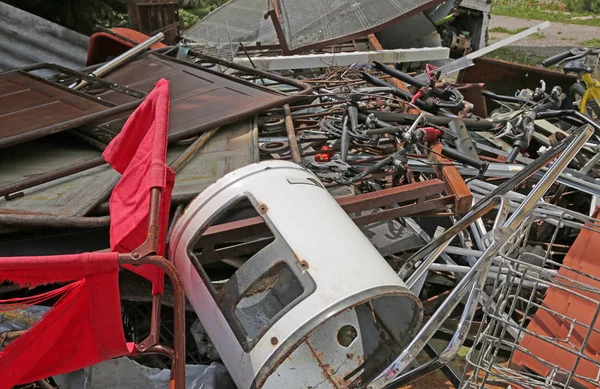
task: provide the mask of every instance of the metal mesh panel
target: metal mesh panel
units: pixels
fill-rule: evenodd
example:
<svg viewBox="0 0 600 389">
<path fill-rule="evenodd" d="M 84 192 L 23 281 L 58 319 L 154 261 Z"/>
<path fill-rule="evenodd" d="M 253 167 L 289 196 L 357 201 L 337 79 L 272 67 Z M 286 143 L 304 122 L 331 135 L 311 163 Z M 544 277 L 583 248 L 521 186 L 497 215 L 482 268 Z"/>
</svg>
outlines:
<svg viewBox="0 0 600 389">
<path fill-rule="evenodd" d="M 348 36 L 367 32 L 377 27 L 406 15 L 425 10 L 434 5 L 441 2 L 441 0 L 279 0 L 280 19 L 289 50 L 295 50 L 304 47 L 327 42 Z"/>
<path fill-rule="evenodd" d="M 245 43 L 260 40 L 261 31 L 260 24 L 264 22 L 263 15 L 268 12 L 268 0 L 231 0 L 208 15 L 189 29 L 183 33 L 183 37 L 194 42 L 206 44 L 215 47 L 221 47 L 231 45 L 236 46 L 240 42 Z M 271 24 L 270 20 L 266 21 Z"/>
</svg>

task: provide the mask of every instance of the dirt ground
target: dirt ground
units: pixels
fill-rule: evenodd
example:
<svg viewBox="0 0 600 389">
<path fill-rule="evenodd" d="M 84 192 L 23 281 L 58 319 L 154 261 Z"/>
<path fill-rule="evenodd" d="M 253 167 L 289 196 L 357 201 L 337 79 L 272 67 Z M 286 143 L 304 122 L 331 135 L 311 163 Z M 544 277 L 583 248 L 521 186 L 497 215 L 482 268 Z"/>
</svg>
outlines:
<svg viewBox="0 0 600 389">
<path fill-rule="evenodd" d="M 535 56 L 545 58 L 574 47 L 584 46 L 584 42 L 600 37 L 600 27 L 596 27 L 572 24 L 556 23 L 552 23 L 552 26 L 548 28 L 521 40 L 508 47 L 512 50 L 520 51 Z M 513 34 L 498 32 L 493 32 L 494 28 L 504 28 L 512 32 L 521 29 L 531 27 L 541 23 L 541 21 L 537 20 L 523 19 L 503 16 L 493 15 L 490 21 L 490 25 L 489 42 L 492 43 L 508 37 Z"/>
</svg>

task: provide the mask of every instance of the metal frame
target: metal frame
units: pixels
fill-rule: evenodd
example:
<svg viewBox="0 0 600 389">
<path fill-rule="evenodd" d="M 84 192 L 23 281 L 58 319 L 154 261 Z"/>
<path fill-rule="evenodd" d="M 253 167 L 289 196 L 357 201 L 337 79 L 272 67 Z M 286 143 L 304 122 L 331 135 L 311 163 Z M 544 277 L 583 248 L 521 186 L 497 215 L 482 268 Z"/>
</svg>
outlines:
<svg viewBox="0 0 600 389">
<path fill-rule="evenodd" d="M 146 241 L 131 253 L 119 253 L 118 258 L 119 266 L 128 265 L 138 266 L 145 265 L 151 265 L 162 269 L 169 278 L 173 287 L 174 326 L 173 330 L 174 340 L 174 347 L 170 348 L 160 344 L 161 310 L 161 303 L 162 295 L 158 294 L 152 296 L 151 330 L 149 336 L 136 346 L 136 351 L 140 353 L 162 354 L 172 359 L 172 367 L 170 389 L 185 389 L 185 296 L 180 276 L 172 263 L 162 256 L 155 255 L 158 248 L 160 202 L 161 196 L 161 188 L 151 188 L 150 193 L 151 199 L 149 209 L 148 233 Z"/>
<path fill-rule="evenodd" d="M 173 306 L 174 314 L 174 349 L 167 347 L 160 344 L 161 303 L 162 295 L 158 294 L 152 296 L 151 330 L 149 336 L 136 347 L 141 353 L 159 353 L 167 356 L 172 359 L 171 386 L 175 389 L 185 389 L 185 298 L 181 279 L 173 264 L 162 256 L 152 255 L 156 254 L 158 247 L 161 192 L 160 188 L 150 188 L 150 199 L 148 225 L 148 234 L 145 242 L 129 254 L 119 254 L 119 265 L 142 265 L 146 264 L 157 266 L 165 272 L 171 281 L 173 288 L 174 302 Z"/>
<path fill-rule="evenodd" d="M 56 64 L 40 63 L 12 71 L 1 73 L 0 78 L 4 75 L 15 73 L 23 75 L 43 84 L 50 86 L 108 107 L 108 109 L 56 124 L 40 128 L 21 134 L 6 138 L 0 139 L 0 148 L 4 148 L 16 144 L 21 143 L 66 130 L 134 109 L 140 104 L 147 95 L 146 93 L 120 85 L 108 82 L 88 75 Z M 29 73 L 40 69 L 51 69 L 64 74 L 78 78 L 92 84 L 98 85 L 116 92 L 129 95 L 137 99 L 137 100 L 124 104 L 116 106 L 108 102 L 69 88 L 58 83 L 47 80 Z"/>
<path fill-rule="evenodd" d="M 404 217 L 430 211 L 444 210 L 455 201 L 453 196 L 444 196 L 427 200 L 428 197 L 441 194 L 445 188 L 441 180 L 433 179 L 422 183 L 415 183 L 340 199 L 336 202 L 349 214 L 353 214 L 352 218 L 355 224 L 360 226 L 400 217 Z M 267 227 L 261 217 L 256 217 L 212 226 L 204 232 L 203 237 L 205 244 L 202 248 L 204 253 L 211 258 L 211 262 L 220 260 L 227 257 L 243 255 L 256 250 L 256 246 L 254 242 L 239 244 L 233 247 L 217 251 L 213 248 L 224 241 L 247 236 L 250 231 L 261 231 Z M 411 204 L 378 211 L 364 213 L 378 208 L 392 206 L 409 201 L 415 201 Z"/>
<path fill-rule="evenodd" d="M 295 49 L 290 49 L 287 42 L 280 19 L 280 12 L 278 0 L 269 0 L 272 7 L 267 14 L 271 19 L 279 42 L 284 55 L 296 54 L 308 51 L 314 49 L 322 48 L 326 46 L 347 42 L 355 39 L 364 37 L 371 33 L 377 32 L 403 20 L 434 7 L 443 2 L 445 0 L 433 0 L 425 4 L 395 18 L 373 28 L 363 30 L 359 32 L 336 38 L 331 39 L 316 43 L 299 47 Z"/>
</svg>

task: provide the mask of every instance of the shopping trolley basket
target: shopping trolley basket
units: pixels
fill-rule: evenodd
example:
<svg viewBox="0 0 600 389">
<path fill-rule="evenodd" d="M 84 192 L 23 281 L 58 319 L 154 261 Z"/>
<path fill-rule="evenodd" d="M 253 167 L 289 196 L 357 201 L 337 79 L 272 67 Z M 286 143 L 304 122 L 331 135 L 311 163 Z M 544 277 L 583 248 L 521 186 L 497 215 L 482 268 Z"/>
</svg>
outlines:
<svg viewBox="0 0 600 389">
<path fill-rule="evenodd" d="M 498 252 L 493 265 L 497 276 L 493 284 L 485 286 L 489 296 L 483 305 L 484 317 L 474 344 L 467 356 L 469 367 L 462 384 L 464 388 L 512 387 L 517 388 L 600 388 L 600 295 L 600 220 L 553 206 L 541 204 L 536 206 L 526 221 L 514 231 Z"/>
</svg>

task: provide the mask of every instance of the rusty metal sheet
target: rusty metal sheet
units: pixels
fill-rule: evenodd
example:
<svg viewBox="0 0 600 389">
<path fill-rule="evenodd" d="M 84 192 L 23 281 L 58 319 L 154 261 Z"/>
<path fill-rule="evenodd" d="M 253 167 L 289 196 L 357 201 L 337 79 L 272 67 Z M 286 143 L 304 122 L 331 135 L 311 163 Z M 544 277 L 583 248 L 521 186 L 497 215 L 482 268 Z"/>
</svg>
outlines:
<svg viewBox="0 0 600 389">
<path fill-rule="evenodd" d="M 512 63 L 504 61 L 487 58 L 479 58 L 474 61 L 474 65 L 460 72 L 458 78 L 458 83 L 485 83 L 486 89 L 491 90 L 500 95 L 514 95 L 515 91 L 526 88 L 534 90 L 540 86 L 540 80 L 544 80 L 550 88 L 557 85 L 562 87 L 565 92 L 578 79 L 573 75 L 567 75 L 561 72 L 542 68 Z M 492 104 L 489 108 L 493 109 L 496 106 Z"/>
<path fill-rule="evenodd" d="M 17 71 L 0 75 L 0 139 L 7 140 L 37 129 L 62 123 L 68 120 L 82 117 L 89 114 L 107 110 L 110 106 L 100 101 L 95 101 L 82 95 L 76 94 L 43 81 L 35 76 Z"/>
<path fill-rule="evenodd" d="M 158 80 L 164 78 L 170 81 L 171 104 L 169 130 L 169 142 L 185 139 L 206 130 L 215 128 L 225 124 L 231 123 L 273 107 L 283 105 L 292 98 L 288 95 L 222 74 L 208 68 L 203 68 L 159 54 L 151 54 L 134 61 L 106 76 L 105 80 L 146 92 L 150 91 Z M 107 144 L 121 129 L 128 115 L 120 115 L 119 117 L 90 129 L 85 129 L 84 133 Z M 99 95 L 104 99 L 117 104 L 129 101 L 131 97 L 109 91 Z"/>
<path fill-rule="evenodd" d="M 54 64 L 40 63 L 9 72 L 0 74 L 0 148 L 3 148 L 74 128 L 78 126 L 104 119 L 110 116 L 130 111 L 138 106 L 147 94 L 127 88 L 114 83 L 110 83 L 83 73 Z M 30 72 L 51 70 L 72 78 L 76 81 L 84 80 L 96 87 L 102 88 L 130 96 L 130 101 L 126 104 L 116 106 L 98 96 L 92 96 L 82 92 L 70 89 L 60 83 L 51 81 L 38 77 Z"/>
<path fill-rule="evenodd" d="M 110 166 L 105 165 L 23 191 L 24 196 L 8 200 L 0 197 L 0 214 L 31 215 L 73 216 L 83 216 L 96 205 L 103 201 L 109 196 L 111 188 L 118 181 L 119 175 Z M 59 134 L 4 149 L 0 155 L 0 186 L 40 174 L 100 156 L 101 152 L 78 140 L 63 134 Z"/>
<path fill-rule="evenodd" d="M 221 128 L 208 142 L 181 170 L 176 173 L 173 195 L 197 194 L 226 174 L 237 169 L 253 163 L 259 162 L 258 147 L 258 130 L 254 117 Z M 186 149 L 187 145 L 171 145 L 166 159 L 171 162 Z"/>
</svg>

